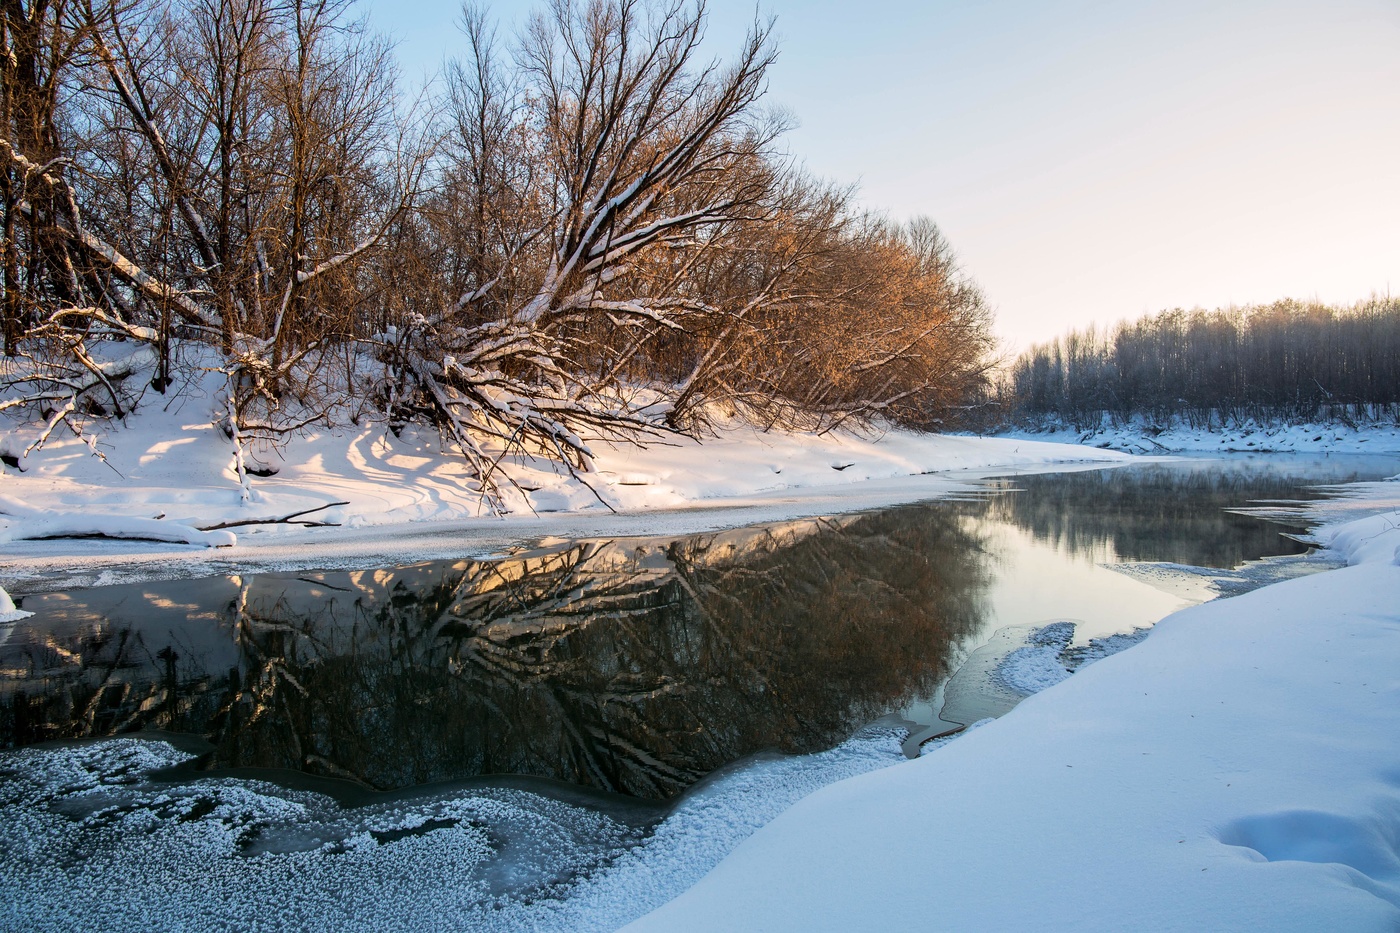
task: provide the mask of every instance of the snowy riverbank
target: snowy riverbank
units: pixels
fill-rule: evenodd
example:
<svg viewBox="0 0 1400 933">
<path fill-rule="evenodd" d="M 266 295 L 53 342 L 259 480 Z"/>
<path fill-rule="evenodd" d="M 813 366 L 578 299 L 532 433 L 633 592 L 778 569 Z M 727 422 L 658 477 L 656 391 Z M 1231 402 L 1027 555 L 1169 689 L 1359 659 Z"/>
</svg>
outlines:
<svg viewBox="0 0 1400 933">
<path fill-rule="evenodd" d="M 1015 711 L 920 759 L 832 785 L 804 799 L 752 836 L 692 889 L 628 930 L 823 930 L 941 928 L 961 930 L 1395 930 L 1400 917 L 1400 724 L 1400 482 L 1369 484 L 1350 499 L 1316 504 L 1317 514 L 1334 519 L 1318 535 L 1351 565 L 1188 609 L 1161 622 L 1141 645 L 1089 667 L 1022 704 Z"/>
<path fill-rule="evenodd" d="M 190 575 L 230 568 L 334 567 L 487 554 L 537 537 L 677 534 L 830 512 L 869 508 L 949 494 L 982 474 L 1127 460 L 1123 453 L 1040 441 L 908 433 L 800 435 L 761 432 L 737 423 L 704 443 L 672 434 L 640 446 L 593 441 L 596 469 L 579 480 L 546 461 L 509 463 L 510 476 L 519 485 L 514 512 L 504 516 L 484 515 L 462 460 L 443 453 L 433 432 L 405 429 L 399 437 L 380 424 L 300 436 L 263 464 L 277 473 L 251 479 L 252 498 L 242 499 L 228 441 L 213 425 L 186 412 L 144 408 L 98 442 L 104 461 L 77 438 L 58 438 L 4 468 L 0 496 L 0 584 L 26 591 L 45 578 L 50 586 L 117 582 L 147 576 Z M 0 450 L 21 451 L 32 428 L 12 428 L 0 440 Z M 107 539 L 64 537 L 87 533 L 107 535 Z M 260 523 L 299 514 L 291 523 Z"/>
<path fill-rule="evenodd" d="M 1400 452 L 1400 424 L 1369 422 L 1349 425 L 1337 422 L 1296 424 L 1247 422 L 1209 428 L 1192 427 L 1179 419 L 1173 419 L 1167 427 L 1150 425 L 1140 420 L 1122 424 L 1108 424 L 1089 430 L 1062 428 L 1043 431 L 1014 430 L 1000 433 L 999 437 L 1071 444 L 1150 455 L 1241 453 L 1324 453 L 1369 454 Z"/>
</svg>

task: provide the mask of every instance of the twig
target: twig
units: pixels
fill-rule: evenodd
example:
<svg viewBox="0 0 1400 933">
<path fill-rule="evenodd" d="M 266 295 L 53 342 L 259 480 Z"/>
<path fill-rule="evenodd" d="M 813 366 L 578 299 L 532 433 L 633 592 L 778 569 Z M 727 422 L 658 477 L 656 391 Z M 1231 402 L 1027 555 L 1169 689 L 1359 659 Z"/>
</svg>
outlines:
<svg viewBox="0 0 1400 933">
<path fill-rule="evenodd" d="M 235 521 L 223 522 L 207 526 L 197 526 L 199 531 L 207 531 L 259 524 L 300 524 L 306 527 L 339 527 L 340 523 L 322 522 L 294 522 L 296 518 L 333 507 L 349 505 L 348 501 L 338 501 L 325 504 L 321 506 L 292 513 L 281 518 L 259 519 L 247 519 Z"/>
</svg>

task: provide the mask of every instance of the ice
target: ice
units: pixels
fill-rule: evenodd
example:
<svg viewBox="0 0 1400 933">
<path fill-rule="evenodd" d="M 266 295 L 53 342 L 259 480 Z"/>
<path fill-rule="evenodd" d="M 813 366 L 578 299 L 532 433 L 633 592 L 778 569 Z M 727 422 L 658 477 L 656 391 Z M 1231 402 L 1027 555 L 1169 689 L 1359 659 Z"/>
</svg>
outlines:
<svg viewBox="0 0 1400 933">
<path fill-rule="evenodd" d="M 1059 683 L 1070 676 L 1070 672 L 1059 662 L 1059 649 L 1043 646 L 1028 646 L 1017 650 L 1006 658 L 997 669 L 998 676 L 1004 684 L 1014 691 L 1023 695 L 1031 695 Z"/>
<path fill-rule="evenodd" d="M 659 825 L 622 822 L 594 809 L 507 787 L 481 787 L 394 796 L 356 807 L 342 806 L 326 796 L 258 781 L 216 777 L 167 783 L 148 775 L 189 758 L 163 741 L 123 739 L 5 753 L 0 759 L 0 850 L 7 868 L 0 880 L 0 927 L 7 930 L 72 930 L 220 929 L 256 925 L 289 930 L 612 930 L 682 892 L 754 831 L 800 798 L 828 783 L 902 762 L 899 730 L 875 727 L 826 753 L 794 757 L 762 757 L 735 764 L 686 795 Z"/>
</svg>

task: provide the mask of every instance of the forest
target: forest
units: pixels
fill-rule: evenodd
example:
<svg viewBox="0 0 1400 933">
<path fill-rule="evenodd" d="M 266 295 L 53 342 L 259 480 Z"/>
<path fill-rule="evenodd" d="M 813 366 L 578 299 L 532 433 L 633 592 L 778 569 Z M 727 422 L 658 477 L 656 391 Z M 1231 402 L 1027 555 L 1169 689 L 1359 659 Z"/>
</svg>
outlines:
<svg viewBox="0 0 1400 933">
<path fill-rule="evenodd" d="M 1249 421 L 1339 421 L 1345 423 L 1400 419 L 1400 298 L 1374 297 L 1346 308 L 1287 300 L 1265 305 L 1217 310 L 1169 311 L 1118 324 L 1113 330 L 1090 328 L 1029 349 L 1014 361 L 999 387 L 1001 410 L 1014 423 L 1025 425 L 1060 423 L 1082 429 L 1100 426 L 1106 417 L 1121 422 L 1137 417 L 1162 425 L 1176 417 L 1197 428 Z"/>
<path fill-rule="evenodd" d="M 460 52 L 423 91 L 405 88 L 390 41 L 372 30 L 350 0 L 4 0 L 0 164 L 3 312 L 0 406 L 43 425 L 36 445 L 58 432 L 80 435 L 215 373 L 223 385 L 212 416 L 229 437 L 242 480 L 246 452 L 310 429 L 370 419 L 435 426 L 448 447 L 467 461 L 488 503 L 500 493 L 503 456 L 546 456 L 586 473 L 592 438 L 637 439 L 671 431 L 702 435 L 719 416 L 811 432 L 878 419 L 916 427 L 951 425 L 985 387 L 993 360 L 990 309 L 932 220 L 898 223 L 857 206 L 851 188 L 813 177 L 781 143 L 791 118 L 765 101 L 766 77 L 778 57 L 771 22 L 759 20 L 729 59 L 709 58 L 703 0 L 552 0 L 517 34 L 503 35 L 483 8 L 463 8 Z"/>
</svg>

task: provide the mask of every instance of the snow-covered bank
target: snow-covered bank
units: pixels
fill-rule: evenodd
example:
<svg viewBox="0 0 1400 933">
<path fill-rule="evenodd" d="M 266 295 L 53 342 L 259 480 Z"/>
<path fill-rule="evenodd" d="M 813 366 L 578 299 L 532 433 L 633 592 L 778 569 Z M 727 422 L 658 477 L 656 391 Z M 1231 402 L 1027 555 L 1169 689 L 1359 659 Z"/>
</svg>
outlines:
<svg viewBox="0 0 1400 933">
<path fill-rule="evenodd" d="M 834 511 L 866 508 L 946 494 L 986 471 L 1034 470 L 1053 464 L 1124 461 L 1124 454 L 1056 443 L 896 432 L 867 436 L 835 432 L 821 436 L 763 433 L 737 423 L 702 443 L 674 435 L 639 446 L 592 441 L 597 469 L 579 480 L 543 461 L 511 463 L 507 468 L 519 487 L 517 509 L 505 518 L 483 514 L 465 462 L 440 451 L 435 434 L 409 428 L 397 437 L 381 424 L 306 435 L 263 464 L 272 475 L 251 479 L 252 498 L 243 500 L 227 439 L 211 424 L 174 411 L 146 408 L 103 438 L 104 462 L 77 438 L 55 439 L 4 469 L 0 514 L 0 579 L 20 584 L 56 570 L 89 572 L 89 578 L 69 583 L 113 582 L 101 574 L 186 573 L 201 567 L 337 566 L 386 558 L 391 562 L 486 553 L 540 535 L 680 533 Z M 76 540 L 33 540 L 86 533 L 181 542 L 188 545 Z M 15 428 L 5 450 L 22 450 L 24 429 Z"/>
<path fill-rule="evenodd" d="M 1014 712 L 921 759 L 829 786 L 805 799 L 754 835 L 687 893 L 627 929 L 631 930 L 826 930 L 943 928 L 958 930 L 1394 930 L 1400 922 L 1400 680 L 1400 513 L 1391 512 L 1321 529 L 1319 535 L 1353 565 L 1186 610 L 1162 622 L 1141 645 L 1097 663 L 1021 704 Z M 1372 486 L 1371 496 L 1388 495 L 1393 509 L 1400 489 L 1393 483 Z"/>
<path fill-rule="evenodd" d="M 1226 427 L 1198 428 L 1174 418 L 1166 427 L 1149 424 L 1139 419 L 1123 424 L 1107 424 L 1092 430 L 1065 428 L 1042 431 L 1017 430 L 1002 432 L 999 437 L 1065 443 L 1144 454 L 1161 455 L 1181 453 L 1326 453 L 1375 454 L 1400 452 L 1400 425 L 1375 422 L 1363 423 L 1354 426 L 1335 422 L 1315 424 L 1258 423 L 1251 421 Z"/>
</svg>

